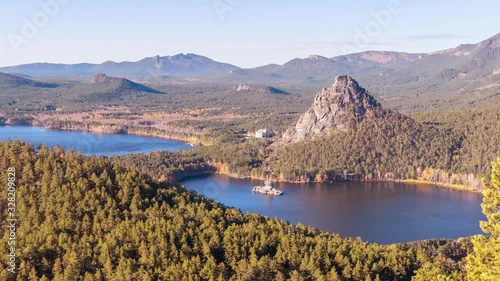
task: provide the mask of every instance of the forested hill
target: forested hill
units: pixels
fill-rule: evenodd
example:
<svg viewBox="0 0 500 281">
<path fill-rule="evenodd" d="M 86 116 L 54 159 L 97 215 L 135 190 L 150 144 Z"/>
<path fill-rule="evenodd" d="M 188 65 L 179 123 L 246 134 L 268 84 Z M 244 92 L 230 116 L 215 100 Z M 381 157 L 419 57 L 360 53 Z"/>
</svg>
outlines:
<svg viewBox="0 0 500 281">
<path fill-rule="evenodd" d="M 498 133 L 500 116 L 497 108 L 489 108 L 488 113 L 458 114 L 454 112 L 452 116 L 461 115 L 462 119 L 451 122 L 441 122 L 434 115 L 433 122 L 418 122 L 407 116 L 391 110 L 384 109 L 350 77 L 340 76 L 332 87 L 318 93 L 311 107 L 302 115 L 297 123 L 285 133 L 281 146 L 276 146 L 276 150 L 270 159 L 274 169 L 273 174 L 275 178 L 284 181 L 308 181 L 345 180 L 353 177 L 359 179 L 413 179 L 482 188 L 478 176 L 489 175 L 489 165 L 500 149 L 500 142 L 493 137 L 492 141 L 484 142 Z M 448 120 L 441 115 L 441 121 Z M 430 119 L 428 114 L 423 120 Z"/>
<path fill-rule="evenodd" d="M 10 234 L 7 228 L 1 227 L 0 280 L 232 280 L 411 280 L 428 280 L 425 276 L 447 276 L 456 280 L 464 280 L 464 257 L 471 252 L 470 240 L 434 240 L 385 246 L 365 243 L 359 239 L 341 238 L 337 235 L 318 231 L 301 225 L 293 226 L 284 221 L 251 214 L 242 214 L 239 210 L 225 207 L 186 189 L 156 183 L 146 176 L 120 167 L 101 157 L 85 157 L 80 153 L 65 151 L 58 147 L 51 149 L 43 146 L 37 153 L 32 145 L 16 141 L 0 143 L 0 181 L 3 187 L 8 186 L 8 172 L 15 168 L 15 177 L 16 255 L 17 278 L 7 271 L 7 243 Z M 0 221 L 6 222 L 7 193 L 4 188 L 0 195 Z"/>
<path fill-rule="evenodd" d="M 11 88 L 18 89 L 19 87 L 23 87 L 46 88 L 55 88 L 59 86 L 60 85 L 50 83 L 46 83 L 40 82 L 33 80 L 20 76 L 8 74 L 0 72 L 0 89 L 7 89 Z"/>
<path fill-rule="evenodd" d="M 289 127 L 282 138 L 260 140 L 242 138 L 236 129 L 231 132 L 231 125 L 218 127 L 213 132 L 219 136 L 212 146 L 197 147 L 188 151 L 173 152 L 158 152 L 112 157 L 111 161 L 125 167 L 148 174 L 158 180 L 176 181 L 192 175 L 220 173 L 238 177 L 270 178 L 283 181 L 324 181 L 354 179 L 417 180 L 442 184 L 463 189 L 471 188 L 482 189 L 481 178 L 491 175 L 490 165 L 500 150 L 500 106 L 495 105 L 478 109 L 431 112 L 415 114 L 411 117 L 383 107 L 351 78 L 345 77 L 346 83 L 337 83 L 331 88 L 320 91 L 311 106 L 295 125 L 284 125 L 292 120 L 280 123 L 283 128 Z"/>
<path fill-rule="evenodd" d="M 326 136 L 280 147 L 275 156 L 279 160 L 275 166 L 275 173 L 281 180 L 297 180 L 306 181 L 314 179 L 319 180 L 326 178 L 334 179 L 340 175 L 356 173 L 365 178 L 391 179 L 411 179 L 426 168 L 442 169 L 448 171 L 459 168 L 455 167 L 457 156 L 462 145 L 463 137 L 451 131 L 437 128 L 430 125 L 421 124 L 406 116 L 389 110 L 382 110 L 351 125 L 347 131 L 335 131 Z"/>
</svg>

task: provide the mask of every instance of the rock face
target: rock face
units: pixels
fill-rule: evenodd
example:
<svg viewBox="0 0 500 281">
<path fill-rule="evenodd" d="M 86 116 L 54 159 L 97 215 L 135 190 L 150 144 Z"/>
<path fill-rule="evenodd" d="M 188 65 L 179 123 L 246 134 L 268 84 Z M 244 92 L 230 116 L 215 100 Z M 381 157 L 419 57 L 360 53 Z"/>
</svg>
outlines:
<svg viewBox="0 0 500 281">
<path fill-rule="evenodd" d="M 317 94 L 312 105 L 300 118 L 296 125 L 285 132 L 283 138 L 286 143 L 293 142 L 298 142 L 314 136 L 327 134 L 334 130 L 342 130 L 346 129 L 349 122 L 354 119 L 360 119 L 371 111 L 381 107 L 379 103 L 369 94 L 352 78 L 348 76 L 338 76 L 333 86 L 329 89 L 325 88 Z"/>
<path fill-rule="evenodd" d="M 249 85 L 250 84 L 247 84 L 241 83 L 237 86 L 233 88 L 238 92 L 242 91 L 246 91 L 259 90 L 258 88 L 257 90 L 257 87 Z"/>
<path fill-rule="evenodd" d="M 288 94 L 288 93 L 282 90 L 272 87 L 268 86 L 250 85 L 245 83 L 241 83 L 237 86 L 233 87 L 233 90 L 237 92 L 251 92 L 269 94 Z"/>
<path fill-rule="evenodd" d="M 427 54 L 419 53 L 389 52 L 388 51 L 368 51 L 364 52 L 338 56 L 331 59 L 353 66 L 363 67 L 361 66 L 370 67 L 400 67 L 418 60 L 424 57 Z"/>
<path fill-rule="evenodd" d="M 90 83 L 102 83 L 111 80 L 112 78 L 107 77 L 104 73 L 100 73 L 91 78 Z"/>
</svg>

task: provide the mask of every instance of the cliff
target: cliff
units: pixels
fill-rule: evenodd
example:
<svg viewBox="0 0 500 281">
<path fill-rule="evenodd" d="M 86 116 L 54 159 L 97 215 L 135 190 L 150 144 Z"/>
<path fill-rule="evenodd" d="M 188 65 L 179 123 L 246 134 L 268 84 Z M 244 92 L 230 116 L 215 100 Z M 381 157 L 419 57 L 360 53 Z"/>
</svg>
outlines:
<svg viewBox="0 0 500 281">
<path fill-rule="evenodd" d="M 297 142 L 319 135 L 324 135 L 329 133 L 334 130 L 343 130 L 347 129 L 350 122 L 359 120 L 371 112 L 382 107 L 374 98 L 351 77 L 347 76 L 337 76 L 332 88 L 325 88 L 317 94 L 311 107 L 301 116 L 296 125 L 285 132 L 283 139 L 285 143 Z"/>
</svg>

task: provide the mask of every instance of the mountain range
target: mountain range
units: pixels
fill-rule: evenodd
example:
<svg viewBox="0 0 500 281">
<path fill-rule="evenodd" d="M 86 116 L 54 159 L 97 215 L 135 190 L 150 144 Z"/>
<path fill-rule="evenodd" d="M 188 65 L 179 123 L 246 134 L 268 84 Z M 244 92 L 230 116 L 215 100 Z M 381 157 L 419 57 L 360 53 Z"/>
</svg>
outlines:
<svg viewBox="0 0 500 281">
<path fill-rule="evenodd" d="M 243 79 L 247 78 L 251 80 L 256 76 L 260 78 L 277 79 L 323 77 L 329 81 L 336 76 L 347 73 L 354 74 L 377 74 L 384 78 L 378 79 L 377 84 L 390 83 L 406 83 L 417 79 L 433 85 L 438 81 L 443 82 L 467 76 L 464 81 L 471 82 L 489 75 L 500 75 L 500 60 L 497 55 L 500 49 L 500 33 L 479 43 L 461 45 L 455 48 L 425 54 L 421 53 L 417 54 L 400 52 L 378 51 L 368 51 L 329 58 L 317 55 L 312 55 L 306 58 L 295 58 L 282 65 L 272 64 L 248 69 L 244 69 L 234 65 L 215 61 L 204 56 L 193 54 L 179 54 L 171 56 L 159 56 L 149 57 L 133 62 L 117 62 L 109 61 L 99 64 L 82 63 L 76 64 L 63 64 L 41 63 L 27 64 L 0 68 L 0 72 L 32 76 L 65 77 L 91 77 L 99 73 L 130 78 L 139 78 L 173 76 L 183 77 L 222 74 L 229 76 L 237 75 Z"/>
<path fill-rule="evenodd" d="M 424 55 L 412 62 L 382 74 L 377 77 L 370 77 L 369 85 L 383 88 L 386 85 L 403 85 L 418 88 L 421 92 L 425 92 L 429 93 L 438 90 L 474 90 L 485 87 L 498 86 L 498 81 L 500 77 L 500 58 L 498 55 L 500 52 L 500 33 L 493 37 L 476 44 L 468 44 L 445 50 L 435 52 Z M 365 83 L 368 82 L 365 78 L 357 78 Z"/>
<path fill-rule="evenodd" d="M 22 74 L 31 76 L 50 77 L 91 77 L 100 73 L 104 73 L 113 76 L 134 77 L 162 76 L 165 75 L 184 76 L 206 74 L 228 71 L 239 68 L 230 64 L 217 62 L 209 58 L 194 54 L 179 54 L 172 56 L 162 56 L 148 57 L 135 62 L 119 62 L 107 61 L 101 64 L 92 64 L 88 63 L 70 64 L 36 63 L 5 67 L 0 68 L 0 72 L 15 74 Z"/>
<path fill-rule="evenodd" d="M 31 87 L 37 91 L 44 89 L 57 88 L 59 92 L 106 94 L 111 96 L 105 100 L 123 99 L 120 92 L 135 93 L 161 93 L 174 91 L 187 91 L 181 87 L 201 88 L 206 89 L 209 83 L 214 95 L 219 89 L 246 96 L 256 94 L 294 93 L 305 98 L 314 89 L 330 86 L 331 81 L 337 76 L 346 75 L 352 76 L 369 90 L 377 100 L 389 108 L 417 110 L 429 106 L 438 107 L 449 104 L 467 107 L 497 103 L 500 92 L 500 33 L 476 44 L 465 44 L 449 49 L 426 54 L 382 51 L 368 51 L 329 58 L 317 55 L 312 55 L 306 58 L 295 58 L 281 65 L 273 64 L 252 68 L 241 68 L 231 64 L 219 62 L 206 57 L 194 54 L 179 54 L 171 56 L 158 56 L 146 58 L 135 62 L 116 62 L 108 61 L 101 64 L 91 64 L 87 63 L 69 64 L 36 63 L 0 68 L 0 89 L 12 91 L 17 87 Z M 105 83 L 88 84 L 89 78 L 105 73 Z"/>
</svg>

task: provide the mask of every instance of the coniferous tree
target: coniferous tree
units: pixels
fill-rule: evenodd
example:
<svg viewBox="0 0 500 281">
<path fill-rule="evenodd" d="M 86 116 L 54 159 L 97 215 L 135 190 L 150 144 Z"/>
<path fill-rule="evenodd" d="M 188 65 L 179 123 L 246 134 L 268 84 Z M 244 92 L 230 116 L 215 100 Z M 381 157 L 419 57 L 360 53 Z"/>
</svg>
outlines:
<svg viewBox="0 0 500 281">
<path fill-rule="evenodd" d="M 85 157 L 81 154 L 57 149 L 42 148 L 37 152 L 29 145 L 17 141 L 0 143 L 0 172 L 12 165 L 18 170 L 32 169 L 32 175 L 17 177 L 17 184 L 19 227 L 16 234 L 22 247 L 17 253 L 18 277 L 7 272 L 6 247 L 0 247 L 0 280 L 131 280 L 355 280 L 410 280 L 424 263 L 437 264 L 440 272 L 447 276 L 459 276 L 464 272 L 460 266 L 445 266 L 450 263 L 459 263 L 471 251 L 470 240 L 464 239 L 459 242 L 448 240 L 432 240 L 386 246 L 366 243 L 358 239 L 342 238 L 337 234 L 325 233 L 300 224 L 295 226 L 278 219 L 271 219 L 253 214 L 243 214 L 238 210 L 224 206 L 184 188 L 152 181 L 150 177 L 123 168 L 101 157 Z M 0 192 L 0 221 L 6 221 L 7 192 Z M 0 245 L 7 245 L 9 234 L 6 228 L 0 228 Z M 0 173 L 0 185 L 7 186 L 7 173 Z"/>
<path fill-rule="evenodd" d="M 482 209 L 488 220 L 481 222 L 481 227 L 484 232 L 490 235 L 489 237 L 482 236 L 478 236 L 473 239 L 474 253 L 468 256 L 467 261 L 467 276 L 469 280 L 495 281 L 500 280 L 500 156 L 496 161 L 492 163 L 492 177 L 491 182 L 485 182 L 486 189 L 484 193 Z"/>
</svg>

